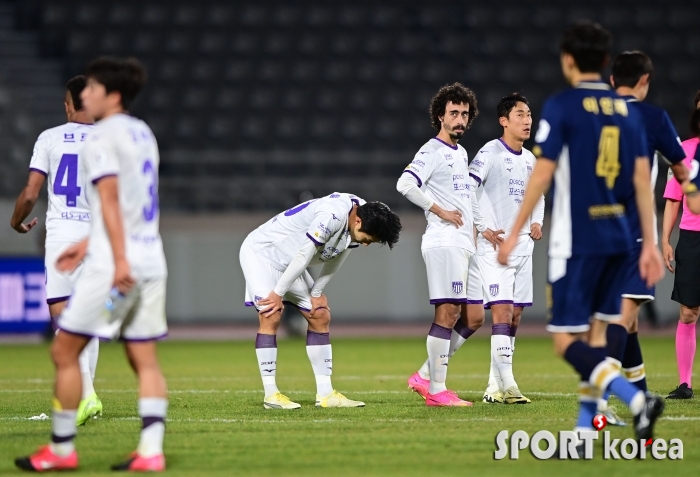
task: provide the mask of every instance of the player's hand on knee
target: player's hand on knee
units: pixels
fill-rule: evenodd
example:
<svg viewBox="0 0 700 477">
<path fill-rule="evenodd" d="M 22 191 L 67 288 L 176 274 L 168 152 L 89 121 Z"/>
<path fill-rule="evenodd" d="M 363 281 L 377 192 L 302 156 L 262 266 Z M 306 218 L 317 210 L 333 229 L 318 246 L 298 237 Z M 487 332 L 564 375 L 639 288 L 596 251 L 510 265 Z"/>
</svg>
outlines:
<svg viewBox="0 0 700 477">
<path fill-rule="evenodd" d="M 319 310 L 325 309 L 330 313 L 327 297 L 323 294 L 318 297 L 311 297 L 311 310 L 309 314 L 310 317 L 313 318 L 315 313 Z"/>
<path fill-rule="evenodd" d="M 261 308 L 259 312 L 265 316 L 271 316 L 278 312 L 281 312 L 284 308 L 283 302 L 281 296 L 272 291 L 266 298 L 257 302 L 257 303 Z"/>
<path fill-rule="evenodd" d="M 495 251 L 505 240 L 501 235 L 505 234 L 505 230 L 501 229 L 495 231 L 488 229 L 482 233 L 482 236 L 488 240 L 493 246 Z"/>
<path fill-rule="evenodd" d="M 541 225 L 537 223 L 533 223 L 531 226 L 531 230 L 530 237 L 534 240 L 539 240 L 542 238 L 542 234 Z"/>
<path fill-rule="evenodd" d="M 674 273 L 674 268 L 671 263 L 674 259 L 674 254 L 672 246 L 668 243 L 662 243 L 662 253 L 664 262 L 667 269 L 672 273 Z"/>
<path fill-rule="evenodd" d="M 657 247 L 654 244 L 649 246 L 644 246 L 641 253 L 639 263 L 641 277 L 645 280 L 648 287 L 652 286 L 659 282 L 664 277 L 663 261 Z"/>
<path fill-rule="evenodd" d="M 126 295 L 134 286 L 136 282 L 131 273 L 130 267 L 126 259 L 122 259 L 115 262 L 115 274 L 113 286 L 117 288 L 122 294 Z"/>
<path fill-rule="evenodd" d="M 56 262 L 56 267 L 60 272 L 68 273 L 73 272 L 84 258 L 86 254 L 87 246 L 87 240 L 84 240 L 67 248 L 58 258 Z"/>
</svg>

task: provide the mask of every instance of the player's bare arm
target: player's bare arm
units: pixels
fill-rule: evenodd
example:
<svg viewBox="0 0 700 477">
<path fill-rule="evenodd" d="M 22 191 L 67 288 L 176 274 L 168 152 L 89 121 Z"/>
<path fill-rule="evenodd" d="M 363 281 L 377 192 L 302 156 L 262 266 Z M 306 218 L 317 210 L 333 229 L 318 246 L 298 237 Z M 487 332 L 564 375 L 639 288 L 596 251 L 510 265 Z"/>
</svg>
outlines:
<svg viewBox="0 0 700 477">
<path fill-rule="evenodd" d="M 114 258 L 115 268 L 114 286 L 118 288 L 121 293 L 126 294 L 135 285 L 135 281 L 131 274 L 130 266 L 126 257 L 124 233 L 123 223 L 118 194 L 118 179 L 114 176 L 109 176 L 101 179 L 97 184 L 97 189 L 100 197 L 105 226 L 110 242 Z"/>
<path fill-rule="evenodd" d="M 27 223 L 23 223 L 32 211 L 35 204 L 38 199 L 41 188 L 45 180 L 45 175 L 39 172 L 32 170 L 29 174 L 28 181 L 25 187 L 18 197 L 10 223 L 13 229 L 20 233 L 26 233 L 39 223 L 36 217 Z"/>
<path fill-rule="evenodd" d="M 668 199 L 666 201 L 663 217 L 662 235 L 661 239 L 663 258 L 667 269 L 672 273 L 674 273 L 674 266 L 670 263 L 674 261 L 674 250 L 670 243 L 670 237 L 674 226 L 677 220 L 680 207 L 680 201 Z"/>
<path fill-rule="evenodd" d="M 89 239 L 85 238 L 79 242 L 72 245 L 65 250 L 58 258 L 56 262 L 56 268 L 60 271 L 66 273 L 72 273 L 84 259 L 87 251 Z"/>
<path fill-rule="evenodd" d="M 640 271 L 642 278 L 646 280 L 648 286 L 650 287 L 662 279 L 664 274 L 662 260 L 654 239 L 654 225 L 653 212 L 654 202 L 652 192 L 649 187 L 650 179 L 650 172 L 649 159 L 646 157 L 639 157 L 635 162 L 635 168 L 633 178 L 633 182 L 635 190 L 635 199 L 638 207 L 642 236 L 642 251 L 640 257 Z"/>
<path fill-rule="evenodd" d="M 521 208 L 510 235 L 506 239 L 504 243 L 500 246 L 498 258 L 499 263 L 507 266 L 508 260 L 508 256 L 513 249 L 517 242 L 517 233 L 525 224 L 530 218 L 531 214 L 541 197 L 548 189 L 552 181 L 557 165 L 555 161 L 545 158 L 539 158 L 536 163 L 526 189 Z"/>
</svg>

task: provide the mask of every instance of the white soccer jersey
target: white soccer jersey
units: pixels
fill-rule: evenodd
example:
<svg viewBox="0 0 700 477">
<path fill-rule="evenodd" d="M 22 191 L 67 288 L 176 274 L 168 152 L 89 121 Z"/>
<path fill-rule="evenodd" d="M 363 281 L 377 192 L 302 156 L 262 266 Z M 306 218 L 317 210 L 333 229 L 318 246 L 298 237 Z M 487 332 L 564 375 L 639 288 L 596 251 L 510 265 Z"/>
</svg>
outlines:
<svg viewBox="0 0 700 477">
<path fill-rule="evenodd" d="M 79 159 L 79 155 L 89 134 L 93 129 L 94 125 L 70 122 L 47 130 L 39 136 L 35 144 L 30 164 L 30 169 L 41 173 L 47 177 L 48 203 L 46 222 L 46 242 L 75 242 L 88 235 L 90 228 L 90 209 L 87 199 L 87 182 L 85 178 L 84 168 Z"/>
<path fill-rule="evenodd" d="M 318 264 L 334 260 L 346 250 L 360 245 L 352 242 L 348 229 L 348 217 L 354 204 L 363 205 L 365 201 L 353 195 L 345 193 L 334 193 L 328 196 L 306 202 L 279 214 L 260 226 L 249 235 L 247 239 L 254 251 L 271 262 L 278 270 L 285 271 L 305 241 L 311 240 L 318 246 L 310 265 Z"/>
<path fill-rule="evenodd" d="M 473 184 L 469 176 L 467 153 L 461 145 L 452 146 L 437 138 L 433 138 L 420 148 L 413 161 L 404 169 L 404 174 L 411 174 L 417 179 L 419 188 L 440 207 L 449 211 L 457 210 L 461 212 L 464 225 L 458 228 L 453 224 L 443 220 L 433 213 L 426 211 L 425 214 L 428 224 L 422 240 L 422 250 L 437 247 L 459 247 L 474 253 L 473 221 L 471 199 Z"/>
<path fill-rule="evenodd" d="M 487 227 L 492 230 L 505 230 L 505 237 L 509 236 L 520 209 L 527 184 L 532 173 L 536 159 L 530 151 L 524 148 L 519 152 L 512 150 L 499 138 L 485 144 L 470 164 L 469 173 L 481 186 L 477 188 L 476 196 L 479 209 Z M 530 236 L 531 223 L 543 224 L 544 210 L 544 197 L 541 197 L 529 220 L 518 233 L 518 241 L 511 254 L 517 256 L 533 255 L 534 241 Z M 477 241 L 477 253 L 481 255 L 488 254 L 496 254 L 492 244 L 480 234 Z"/>
<path fill-rule="evenodd" d="M 112 250 L 103 219 L 101 202 L 96 186 L 100 179 L 110 176 L 117 176 L 119 180 L 119 197 L 125 236 L 126 255 L 135 278 L 140 279 L 163 278 L 167 273 L 159 229 L 158 179 L 159 155 L 156 139 L 148 126 L 142 121 L 124 114 L 115 114 L 98 122 L 91 133 L 81 154 L 83 158 L 88 179 L 91 183 L 88 196 L 93 220 L 90 235 L 88 254 L 89 265 L 112 270 L 114 266 Z"/>
</svg>

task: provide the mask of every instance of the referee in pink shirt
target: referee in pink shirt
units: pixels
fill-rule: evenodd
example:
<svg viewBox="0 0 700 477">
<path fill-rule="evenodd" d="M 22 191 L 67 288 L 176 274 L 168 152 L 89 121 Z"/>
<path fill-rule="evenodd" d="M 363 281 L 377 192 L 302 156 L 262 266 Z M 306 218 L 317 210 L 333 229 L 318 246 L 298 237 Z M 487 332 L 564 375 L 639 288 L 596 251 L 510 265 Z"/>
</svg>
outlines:
<svg viewBox="0 0 700 477">
<path fill-rule="evenodd" d="M 670 242 L 670 236 L 678 215 L 681 198 L 684 204 L 679 230 L 679 237 L 676 249 L 674 286 L 671 298 L 680 304 L 680 318 L 676 333 L 676 353 L 680 385 L 668 394 L 667 399 L 689 399 L 693 397 L 692 384 L 692 370 L 696 347 L 696 325 L 700 311 L 700 216 L 690 211 L 698 212 L 698 193 L 690 195 L 691 205 L 687 204 L 690 197 L 684 196 L 681 186 L 674 177 L 670 175 L 663 196 L 667 199 L 663 219 L 662 248 L 664 261 L 669 271 L 673 273 L 674 269 L 671 263 L 674 259 L 674 252 Z M 691 172 L 692 181 L 697 183 L 698 165 L 700 158 L 700 91 L 695 96 L 696 109 L 691 120 L 691 128 L 695 137 L 682 142 L 682 146 L 686 154 L 685 164 Z"/>
</svg>

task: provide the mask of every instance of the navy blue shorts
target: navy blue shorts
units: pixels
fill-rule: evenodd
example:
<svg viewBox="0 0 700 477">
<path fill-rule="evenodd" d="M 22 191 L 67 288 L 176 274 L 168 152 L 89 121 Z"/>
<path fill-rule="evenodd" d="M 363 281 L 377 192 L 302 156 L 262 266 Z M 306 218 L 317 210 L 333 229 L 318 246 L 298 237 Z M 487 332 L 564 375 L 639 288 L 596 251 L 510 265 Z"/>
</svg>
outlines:
<svg viewBox="0 0 700 477">
<path fill-rule="evenodd" d="M 654 300 L 655 296 L 655 286 L 647 287 L 645 280 L 641 277 L 639 269 L 639 259 L 641 252 L 641 242 L 636 244 L 633 252 L 628 255 L 626 266 L 626 272 L 623 283 L 622 298 L 629 298 L 642 301 Z"/>
<path fill-rule="evenodd" d="M 590 330 L 590 319 L 595 315 L 603 319 L 619 318 L 622 292 L 627 269 L 628 254 L 609 256 L 587 256 L 564 259 L 549 258 L 549 281 L 548 292 L 549 322 L 546 329 L 551 332 L 580 333 Z"/>
</svg>

